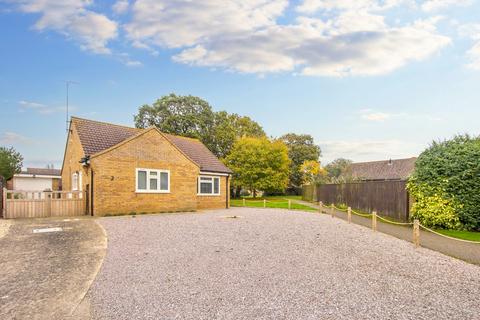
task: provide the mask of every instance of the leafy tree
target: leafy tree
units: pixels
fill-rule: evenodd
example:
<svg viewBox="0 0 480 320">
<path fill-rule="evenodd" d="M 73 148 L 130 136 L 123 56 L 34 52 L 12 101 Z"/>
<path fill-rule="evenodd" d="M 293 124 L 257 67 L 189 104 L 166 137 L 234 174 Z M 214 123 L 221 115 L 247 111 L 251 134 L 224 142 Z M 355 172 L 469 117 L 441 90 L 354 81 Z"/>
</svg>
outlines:
<svg viewBox="0 0 480 320">
<path fill-rule="evenodd" d="M 325 166 L 325 169 L 327 172 L 329 182 L 334 183 L 340 183 L 347 182 L 352 180 L 351 167 L 352 161 L 348 159 L 339 158 L 332 161 L 332 162 Z"/>
<path fill-rule="evenodd" d="M 288 133 L 279 138 L 288 146 L 288 154 L 291 160 L 290 170 L 289 185 L 292 187 L 298 187 L 302 185 L 303 174 L 301 170 L 301 167 L 304 162 L 308 160 L 318 161 L 321 154 L 320 146 L 314 144 L 314 140 L 312 136 L 307 134 L 302 134 Z"/>
<path fill-rule="evenodd" d="M 214 123 L 212 131 L 212 137 L 213 141 L 212 146 L 212 152 L 220 158 L 225 158 L 230 152 L 236 140 L 242 137 L 264 137 L 265 133 L 259 124 L 248 117 L 235 114 L 230 114 L 224 111 L 215 112 Z"/>
<path fill-rule="evenodd" d="M 210 105 L 204 100 L 200 98 L 192 96 L 178 96 L 172 93 L 170 95 L 164 96 L 151 105 L 144 105 L 139 108 L 138 114 L 134 115 L 135 126 L 138 128 L 145 128 L 151 126 L 155 126 L 163 132 L 200 139 L 207 147 L 212 148 L 211 129 L 214 122 L 214 113 Z"/>
<path fill-rule="evenodd" d="M 327 177 L 327 173 L 325 169 L 321 167 L 320 162 L 313 160 L 306 160 L 301 166 L 301 171 L 303 175 L 303 184 L 311 184 L 320 183 L 325 181 Z"/>
<path fill-rule="evenodd" d="M 23 163 L 23 158 L 20 153 L 19 153 L 12 147 L 8 148 L 4 147 L 0 147 L 0 176 L 3 176 L 7 180 L 13 177 L 14 174 L 20 173 Z"/>
<path fill-rule="evenodd" d="M 227 156 L 236 140 L 241 137 L 245 136 L 256 137 L 264 137 L 265 133 L 260 125 L 248 117 L 235 114 L 230 114 L 224 111 L 214 112 L 208 102 L 200 98 L 192 96 L 178 96 L 172 93 L 157 100 L 152 106 L 148 105 L 144 105 L 140 107 L 138 113 L 134 116 L 135 126 L 138 128 L 145 128 L 151 126 L 156 126 L 163 132 L 200 139 L 217 157 L 223 158 Z"/>
<path fill-rule="evenodd" d="M 256 196 L 258 190 L 269 192 L 273 192 L 284 191 L 287 186 L 288 182 L 290 160 L 288 156 L 288 149 L 282 141 L 277 140 L 269 141 L 266 137 L 258 138 L 243 137 L 237 140 L 233 146 L 230 154 L 226 157 L 225 162 L 233 171 L 233 185 L 247 188 Z"/>
<path fill-rule="evenodd" d="M 459 135 L 450 140 L 435 142 L 419 156 L 416 162 L 415 169 L 408 183 L 408 188 L 415 201 L 412 211 L 414 217 L 418 217 L 422 223 L 434 227 L 443 227 L 459 229 L 473 229 L 480 230 L 480 137 L 471 137 L 467 135 Z"/>
</svg>

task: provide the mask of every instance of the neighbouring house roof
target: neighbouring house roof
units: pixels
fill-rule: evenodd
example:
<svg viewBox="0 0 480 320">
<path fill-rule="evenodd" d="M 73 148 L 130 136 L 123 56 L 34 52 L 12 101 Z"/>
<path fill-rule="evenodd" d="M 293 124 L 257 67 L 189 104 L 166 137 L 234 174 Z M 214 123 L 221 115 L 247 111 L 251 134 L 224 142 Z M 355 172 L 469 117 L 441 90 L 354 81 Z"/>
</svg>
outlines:
<svg viewBox="0 0 480 320">
<path fill-rule="evenodd" d="M 61 177 L 61 170 L 59 169 L 39 168 L 28 168 L 24 171 L 22 171 L 21 170 L 20 175 L 31 175 L 50 176 L 55 176 L 59 178 Z"/>
<path fill-rule="evenodd" d="M 407 179 L 414 170 L 416 158 L 412 157 L 413 158 L 391 160 L 377 161 L 357 163 L 353 163 L 350 168 L 352 177 L 356 179 L 365 180 L 402 180 Z"/>
<path fill-rule="evenodd" d="M 72 117 L 72 122 L 76 127 L 85 155 L 86 156 L 92 156 L 116 145 L 148 129 L 141 129 L 118 125 L 102 122 Z M 189 158 L 199 166 L 201 171 L 205 171 L 223 173 L 232 173 L 232 171 L 221 162 L 203 143 L 196 139 L 179 136 L 163 133 L 168 140 L 173 144 Z"/>
</svg>

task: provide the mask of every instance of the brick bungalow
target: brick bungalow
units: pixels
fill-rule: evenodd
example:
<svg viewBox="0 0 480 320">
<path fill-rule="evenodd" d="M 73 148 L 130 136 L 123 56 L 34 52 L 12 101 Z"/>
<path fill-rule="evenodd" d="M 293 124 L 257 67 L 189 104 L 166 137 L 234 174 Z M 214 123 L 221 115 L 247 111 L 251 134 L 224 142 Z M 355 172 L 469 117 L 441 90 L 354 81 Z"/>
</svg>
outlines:
<svg viewBox="0 0 480 320">
<path fill-rule="evenodd" d="M 62 182 L 63 190 L 86 191 L 87 212 L 92 215 L 109 215 L 129 213 L 143 213 L 189 211 L 204 209 L 229 208 L 229 189 L 231 171 L 198 140 L 164 133 L 153 127 L 141 129 L 72 117 L 67 140 L 62 171 Z"/>
</svg>

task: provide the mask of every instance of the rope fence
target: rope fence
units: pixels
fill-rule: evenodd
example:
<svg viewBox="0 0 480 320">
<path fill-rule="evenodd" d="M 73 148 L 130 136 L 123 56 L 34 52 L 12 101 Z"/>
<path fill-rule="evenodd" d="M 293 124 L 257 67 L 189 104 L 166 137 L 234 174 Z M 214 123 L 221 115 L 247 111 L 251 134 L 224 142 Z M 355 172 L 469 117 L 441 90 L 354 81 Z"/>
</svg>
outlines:
<svg viewBox="0 0 480 320">
<path fill-rule="evenodd" d="M 328 213 L 327 210 L 328 208 L 333 219 L 335 216 L 335 210 L 347 213 L 347 220 L 349 224 L 352 220 L 352 214 L 365 218 L 371 218 L 371 223 L 372 229 L 375 233 L 377 230 L 377 219 L 378 219 L 386 223 L 399 226 L 412 227 L 412 241 L 416 247 L 420 247 L 420 229 L 423 229 L 425 231 L 430 232 L 439 236 L 453 240 L 462 242 L 476 244 L 480 244 L 479 241 L 466 240 L 453 237 L 445 235 L 441 233 L 431 229 L 421 224 L 417 218 L 412 222 L 400 222 L 392 221 L 381 216 L 375 211 L 371 213 L 362 213 L 355 211 L 350 207 L 347 207 L 347 209 L 343 209 L 336 206 L 332 203 L 330 206 L 324 205 L 322 201 L 319 202 L 319 213 Z"/>
<path fill-rule="evenodd" d="M 412 222 L 399 222 L 390 220 L 378 215 L 376 211 L 369 213 L 363 213 L 353 210 L 350 206 L 346 209 L 340 208 L 333 203 L 329 206 L 325 205 L 320 200 L 319 205 L 319 213 L 327 213 L 328 208 L 333 219 L 336 215 L 335 210 L 347 213 L 347 219 L 348 223 L 352 223 L 352 214 L 358 216 L 365 218 L 371 218 L 371 228 L 375 233 L 377 230 L 377 219 L 381 220 L 382 222 L 397 226 L 412 227 L 412 241 L 416 247 L 420 247 L 420 229 L 437 235 L 449 239 L 462 242 L 476 244 L 480 244 L 479 241 L 466 240 L 448 236 L 427 227 L 421 224 L 417 218 Z M 267 208 L 267 203 L 284 204 L 288 204 L 288 209 L 292 209 L 292 200 L 288 199 L 287 201 L 269 201 L 265 199 L 261 200 L 250 200 L 246 201 L 244 197 L 242 203 L 243 207 L 247 207 L 247 204 L 259 203 L 263 203 L 263 208 Z"/>
</svg>

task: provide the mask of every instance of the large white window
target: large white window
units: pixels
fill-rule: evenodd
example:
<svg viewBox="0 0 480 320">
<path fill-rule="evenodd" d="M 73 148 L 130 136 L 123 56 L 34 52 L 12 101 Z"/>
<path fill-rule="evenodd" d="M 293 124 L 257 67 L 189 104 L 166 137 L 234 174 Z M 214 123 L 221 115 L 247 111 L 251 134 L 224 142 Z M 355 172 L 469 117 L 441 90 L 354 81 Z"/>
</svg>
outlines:
<svg viewBox="0 0 480 320">
<path fill-rule="evenodd" d="M 198 194 L 201 195 L 220 195 L 220 177 L 202 176 L 200 176 L 198 180 Z"/>
<path fill-rule="evenodd" d="M 170 170 L 140 169 L 136 169 L 136 193 L 170 193 Z"/>
</svg>

